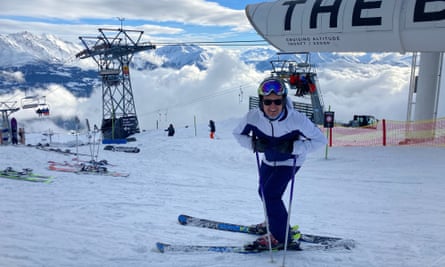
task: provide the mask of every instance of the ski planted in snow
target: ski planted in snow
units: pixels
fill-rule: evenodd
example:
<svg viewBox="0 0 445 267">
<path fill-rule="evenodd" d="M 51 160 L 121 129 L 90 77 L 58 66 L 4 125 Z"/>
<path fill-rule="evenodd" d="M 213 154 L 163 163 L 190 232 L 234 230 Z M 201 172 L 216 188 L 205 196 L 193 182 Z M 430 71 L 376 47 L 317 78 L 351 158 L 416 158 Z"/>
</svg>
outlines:
<svg viewBox="0 0 445 267">
<path fill-rule="evenodd" d="M 36 174 L 32 172 L 32 169 L 26 168 L 25 168 L 21 171 L 14 170 L 12 167 L 7 167 L 7 168 L 1 171 L 0 172 L 0 177 L 10 179 L 27 181 L 34 182 L 51 183 L 54 177 L 50 176 Z"/>
<path fill-rule="evenodd" d="M 213 229 L 227 231 L 259 235 L 265 234 L 265 231 L 254 226 L 248 226 L 244 225 L 221 222 L 213 220 L 205 219 L 182 214 L 178 216 L 178 220 L 180 224 Z M 300 242 L 304 242 L 308 243 L 330 245 L 335 244 L 351 248 L 354 247 L 354 240 L 345 239 L 338 237 L 325 236 L 301 233 Z M 291 228 L 297 230 L 298 226 Z"/>
</svg>

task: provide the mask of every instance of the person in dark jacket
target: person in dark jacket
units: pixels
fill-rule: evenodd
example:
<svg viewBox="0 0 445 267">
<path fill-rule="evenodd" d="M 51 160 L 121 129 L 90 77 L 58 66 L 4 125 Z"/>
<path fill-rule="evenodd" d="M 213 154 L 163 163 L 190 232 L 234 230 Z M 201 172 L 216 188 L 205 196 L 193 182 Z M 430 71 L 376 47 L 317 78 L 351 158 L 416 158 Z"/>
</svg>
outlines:
<svg viewBox="0 0 445 267">
<path fill-rule="evenodd" d="M 212 120 L 209 121 L 209 122 L 210 138 L 213 139 L 214 139 L 216 130 L 215 126 L 215 122 Z"/>
<path fill-rule="evenodd" d="M 175 132 L 175 130 L 173 124 L 170 124 L 168 128 L 164 130 L 168 132 L 168 136 L 174 136 Z"/>
<path fill-rule="evenodd" d="M 293 108 L 292 102 L 287 96 L 287 87 L 281 79 L 272 77 L 263 81 L 260 85 L 258 91 L 260 102 L 259 108 L 253 109 L 248 112 L 234 130 L 233 135 L 242 146 L 254 151 L 263 155 L 259 168 L 259 187 L 258 192 L 263 203 L 265 212 L 265 222 L 256 226 L 266 233 L 251 245 L 257 249 L 268 249 L 270 244 L 272 248 L 277 249 L 283 248 L 287 239 L 287 245 L 299 247 L 298 238 L 292 235 L 285 236 L 290 233 L 289 228 L 288 213 L 282 198 L 288 184 L 299 170 L 305 160 L 307 154 L 325 145 L 327 141 L 321 130 L 304 115 Z"/>
</svg>

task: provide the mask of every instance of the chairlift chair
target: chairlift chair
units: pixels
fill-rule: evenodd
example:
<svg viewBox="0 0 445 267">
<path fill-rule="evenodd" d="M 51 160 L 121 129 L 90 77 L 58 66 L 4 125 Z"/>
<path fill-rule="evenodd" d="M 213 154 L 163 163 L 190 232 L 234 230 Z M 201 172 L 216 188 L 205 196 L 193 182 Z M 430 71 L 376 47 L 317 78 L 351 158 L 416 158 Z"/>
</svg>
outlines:
<svg viewBox="0 0 445 267">
<path fill-rule="evenodd" d="M 49 116 L 49 107 L 47 103 L 46 102 L 46 97 L 44 96 L 33 95 L 31 96 L 25 96 L 25 97 L 21 99 L 21 105 L 22 109 L 35 109 L 35 111 L 39 116 Z"/>
<path fill-rule="evenodd" d="M 40 97 L 36 95 L 32 95 L 34 96 L 25 96 L 25 97 L 21 99 L 21 105 L 22 109 L 32 109 L 38 107 L 39 103 L 39 99 Z"/>
</svg>

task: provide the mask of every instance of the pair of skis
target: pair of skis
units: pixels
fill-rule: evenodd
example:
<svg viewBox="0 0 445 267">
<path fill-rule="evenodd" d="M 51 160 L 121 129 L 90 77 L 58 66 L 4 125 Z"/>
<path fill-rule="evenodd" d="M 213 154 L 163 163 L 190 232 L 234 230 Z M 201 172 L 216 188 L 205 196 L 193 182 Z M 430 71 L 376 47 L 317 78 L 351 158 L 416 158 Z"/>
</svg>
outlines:
<svg viewBox="0 0 445 267">
<path fill-rule="evenodd" d="M 104 147 L 104 150 L 107 150 L 115 152 L 119 152 L 134 153 L 138 153 L 140 152 L 140 148 L 136 147 L 120 146 L 118 146 L 108 145 Z"/>
<path fill-rule="evenodd" d="M 10 179 L 26 181 L 32 182 L 51 183 L 53 180 L 53 176 L 41 175 L 33 173 L 32 169 L 25 168 L 20 171 L 15 170 L 11 167 L 7 167 L 7 168 L 1 171 L 0 172 L 0 177 Z"/>
<path fill-rule="evenodd" d="M 69 172 L 79 174 L 90 174 L 107 176 L 120 177 L 127 177 L 131 175 L 128 173 L 123 172 L 109 171 L 107 168 L 87 165 L 83 166 L 72 166 L 60 164 L 49 164 L 48 169 L 52 171 L 67 172 Z"/>
<path fill-rule="evenodd" d="M 67 172 L 79 174 L 87 174 L 98 175 L 118 177 L 128 177 L 129 173 L 118 172 L 109 170 L 105 167 L 100 165 L 89 165 L 91 164 L 76 165 L 65 163 L 50 162 L 48 168 L 49 170 L 63 172 Z"/>
<path fill-rule="evenodd" d="M 352 240 L 335 237 L 307 234 L 301 233 L 300 242 L 300 247 L 297 249 L 288 248 L 288 250 L 325 250 L 335 248 L 345 249 L 350 250 L 355 246 L 355 242 Z M 178 220 L 179 224 L 212 229 L 257 235 L 264 234 L 255 227 L 243 225 L 222 222 L 185 215 L 179 215 Z M 254 250 L 250 249 L 245 246 L 212 246 L 172 244 L 157 242 L 156 245 L 157 250 L 163 253 L 166 252 L 200 252 L 204 251 L 219 252 L 241 253 L 245 254 L 260 253 L 268 250 Z"/>
<path fill-rule="evenodd" d="M 79 153 L 73 152 L 70 150 L 69 149 L 63 150 L 59 148 L 54 148 L 44 145 L 39 144 L 34 146 L 33 145 L 29 145 L 27 146 L 34 147 L 37 149 L 49 152 L 55 152 L 60 153 L 66 155 L 74 155 L 78 156 L 80 155 L 84 156 L 88 156 L 90 155 Z"/>
</svg>

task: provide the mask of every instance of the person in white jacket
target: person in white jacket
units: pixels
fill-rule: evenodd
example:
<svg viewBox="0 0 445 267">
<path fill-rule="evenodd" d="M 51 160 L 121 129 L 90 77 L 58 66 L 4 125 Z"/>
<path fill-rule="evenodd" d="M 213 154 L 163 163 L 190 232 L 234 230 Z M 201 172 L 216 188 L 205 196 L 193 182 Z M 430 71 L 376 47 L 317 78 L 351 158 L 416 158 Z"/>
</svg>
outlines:
<svg viewBox="0 0 445 267">
<path fill-rule="evenodd" d="M 288 184 L 300 168 L 305 160 L 306 154 L 326 145 L 327 141 L 321 130 L 304 115 L 293 108 L 292 102 L 287 96 L 287 87 L 281 79 L 272 77 L 264 80 L 259 86 L 258 93 L 260 101 L 259 108 L 250 110 L 242 119 L 237 127 L 233 130 L 233 135 L 242 146 L 263 154 L 259 169 L 259 195 L 265 206 L 266 220 L 270 232 L 259 238 L 252 245 L 257 249 L 269 249 L 269 239 L 271 247 L 275 249 L 283 248 L 286 240 L 288 240 L 288 245 L 299 245 L 298 240 L 292 240 L 292 236 L 286 237 L 286 227 L 288 227 L 288 213 L 282 199 L 284 193 Z M 263 232 L 267 232 L 265 223 L 257 225 Z"/>
</svg>

